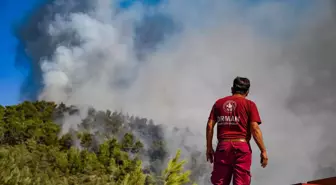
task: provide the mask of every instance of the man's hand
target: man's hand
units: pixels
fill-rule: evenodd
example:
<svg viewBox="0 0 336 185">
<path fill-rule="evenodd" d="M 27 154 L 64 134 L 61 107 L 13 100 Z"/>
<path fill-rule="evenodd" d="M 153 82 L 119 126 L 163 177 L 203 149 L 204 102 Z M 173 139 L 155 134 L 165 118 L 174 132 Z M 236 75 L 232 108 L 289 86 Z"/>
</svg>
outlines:
<svg viewBox="0 0 336 185">
<path fill-rule="evenodd" d="M 214 151 L 212 147 L 207 147 L 206 158 L 207 156 L 207 161 L 210 161 L 210 163 L 213 163 L 214 157 Z"/>
<path fill-rule="evenodd" d="M 261 161 L 261 165 L 264 169 L 266 167 L 268 163 L 268 158 L 267 153 L 268 152 L 264 151 L 262 152 L 261 152 L 260 156 L 261 160 L 260 163 Z"/>
</svg>

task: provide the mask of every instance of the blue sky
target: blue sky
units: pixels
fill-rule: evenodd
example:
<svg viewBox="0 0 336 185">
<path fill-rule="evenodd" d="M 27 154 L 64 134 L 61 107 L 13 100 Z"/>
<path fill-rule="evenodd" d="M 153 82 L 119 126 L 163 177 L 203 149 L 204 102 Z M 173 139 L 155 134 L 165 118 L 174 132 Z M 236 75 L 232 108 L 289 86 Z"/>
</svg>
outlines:
<svg viewBox="0 0 336 185">
<path fill-rule="evenodd" d="M 19 102 L 20 85 L 24 78 L 24 74 L 15 67 L 15 50 L 17 43 L 17 41 L 10 31 L 14 22 L 19 20 L 31 10 L 40 0 L 0 0 L 0 35 L 1 39 L 0 46 L 0 60 L 1 64 L 0 81 L 0 105 L 8 105 L 15 104 Z M 297 0 L 291 5 L 299 5 L 302 9 L 303 4 L 307 4 L 308 0 Z M 125 7 L 130 6 L 135 0 L 122 0 L 125 2 L 120 6 Z M 139 0 L 148 4 L 156 4 L 161 0 Z M 266 0 L 251 0 L 246 2 L 255 3 Z"/>
<path fill-rule="evenodd" d="M 12 34 L 11 30 L 13 22 L 18 20 L 30 9 L 34 6 L 37 0 L 0 0 L 0 33 L 1 37 L 0 48 L 0 60 L 1 64 L 0 83 L 0 105 L 9 105 L 18 103 L 19 99 L 20 84 L 24 76 L 22 73 L 15 68 L 15 49 L 17 42 L 15 38 Z"/>
</svg>

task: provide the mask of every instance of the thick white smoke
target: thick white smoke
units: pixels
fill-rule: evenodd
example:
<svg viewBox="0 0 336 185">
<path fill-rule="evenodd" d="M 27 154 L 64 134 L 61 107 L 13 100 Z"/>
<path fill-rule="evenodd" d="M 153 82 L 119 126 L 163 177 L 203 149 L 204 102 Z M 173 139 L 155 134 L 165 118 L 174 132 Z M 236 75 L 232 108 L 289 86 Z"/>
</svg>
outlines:
<svg viewBox="0 0 336 185">
<path fill-rule="evenodd" d="M 288 101 L 294 91 L 297 76 L 294 63 L 301 56 L 288 52 L 291 47 L 300 47 L 298 36 L 329 15 L 325 12 L 329 6 L 327 2 L 309 2 L 313 8 L 303 8 L 297 13 L 293 2 L 265 2 L 248 6 L 236 1 L 218 1 L 198 0 L 188 1 L 172 0 L 164 4 L 157 10 L 170 16 L 176 23 L 180 29 L 178 33 L 158 46 L 156 50 L 147 54 L 140 62 L 134 50 L 134 28 L 137 23 L 149 9 L 144 9 L 139 5 L 124 12 L 116 12 L 113 0 L 94 0 L 90 11 L 63 15 L 61 14 L 48 25 L 48 33 L 51 38 L 56 38 L 65 33 L 71 32 L 81 42 L 74 46 L 61 43 L 53 53 L 51 58 L 45 59 L 41 62 L 45 87 L 40 95 L 40 99 L 51 100 L 68 104 L 91 105 L 98 109 L 110 109 L 121 110 L 153 119 L 158 123 L 190 128 L 195 135 L 187 141 L 202 149 L 205 145 L 205 126 L 210 109 L 216 99 L 229 94 L 232 81 L 236 76 L 245 76 L 251 79 L 251 92 L 249 98 L 257 103 L 264 123 L 261 127 L 263 131 L 266 144 L 269 151 L 270 162 L 266 170 L 259 167 L 259 150 L 253 143 L 254 159 L 252 175 L 252 185 L 289 184 L 312 179 L 316 170 L 316 162 L 312 159 L 323 149 L 319 145 L 324 129 L 322 125 L 312 124 L 325 119 L 334 119 L 334 115 L 298 115 L 288 108 Z M 129 85 L 125 88 L 117 82 L 126 80 Z M 172 151 L 179 147 L 172 142 Z M 174 140 L 167 134 L 168 139 Z"/>
</svg>

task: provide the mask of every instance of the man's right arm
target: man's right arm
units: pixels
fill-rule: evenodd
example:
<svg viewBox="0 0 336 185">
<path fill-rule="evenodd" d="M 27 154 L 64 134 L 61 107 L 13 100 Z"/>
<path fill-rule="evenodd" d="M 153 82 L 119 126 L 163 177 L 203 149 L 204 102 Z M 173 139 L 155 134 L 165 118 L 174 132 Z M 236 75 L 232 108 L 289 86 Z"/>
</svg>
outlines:
<svg viewBox="0 0 336 185">
<path fill-rule="evenodd" d="M 258 122 L 252 122 L 250 123 L 251 127 L 250 129 L 251 131 L 251 135 L 252 133 L 253 137 L 261 152 L 260 157 L 261 157 L 261 161 L 260 162 L 262 167 L 265 168 L 267 166 L 268 162 L 268 157 L 266 149 L 264 144 L 261 130 L 260 130 Z"/>
<path fill-rule="evenodd" d="M 261 129 L 260 131 L 259 125 L 261 124 L 261 120 L 260 118 L 258 109 L 255 103 L 251 101 L 250 102 L 250 118 L 249 116 L 250 124 L 250 128 L 251 134 L 252 134 L 254 139 L 260 150 L 262 152 L 266 151 L 266 149 L 264 145 L 262 134 Z"/>
<path fill-rule="evenodd" d="M 260 128 L 258 123 L 256 122 L 251 122 L 250 127 L 251 133 L 253 137 L 261 152 L 266 152 L 266 150 L 263 140 L 262 132 Z"/>
</svg>

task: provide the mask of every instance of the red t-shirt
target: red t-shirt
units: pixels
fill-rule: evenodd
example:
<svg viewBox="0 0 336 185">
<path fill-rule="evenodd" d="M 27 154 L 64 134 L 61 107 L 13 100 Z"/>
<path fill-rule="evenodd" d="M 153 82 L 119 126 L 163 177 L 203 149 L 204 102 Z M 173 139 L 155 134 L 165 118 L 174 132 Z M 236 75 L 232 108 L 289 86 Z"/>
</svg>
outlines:
<svg viewBox="0 0 336 185">
<path fill-rule="evenodd" d="M 249 124 L 251 122 L 256 122 L 261 125 L 261 120 L 259 114 L 256 104 L 252 101 L 240 96 L 228 96 L 217 100 L 213 106 L 209 116 L 209 120 L 214 120 L 217 124 L 217 137 L 220 141 L 220 139 L 238 139 L 245 138 L 250 141 L 251 136 Z"/>
</svg>

